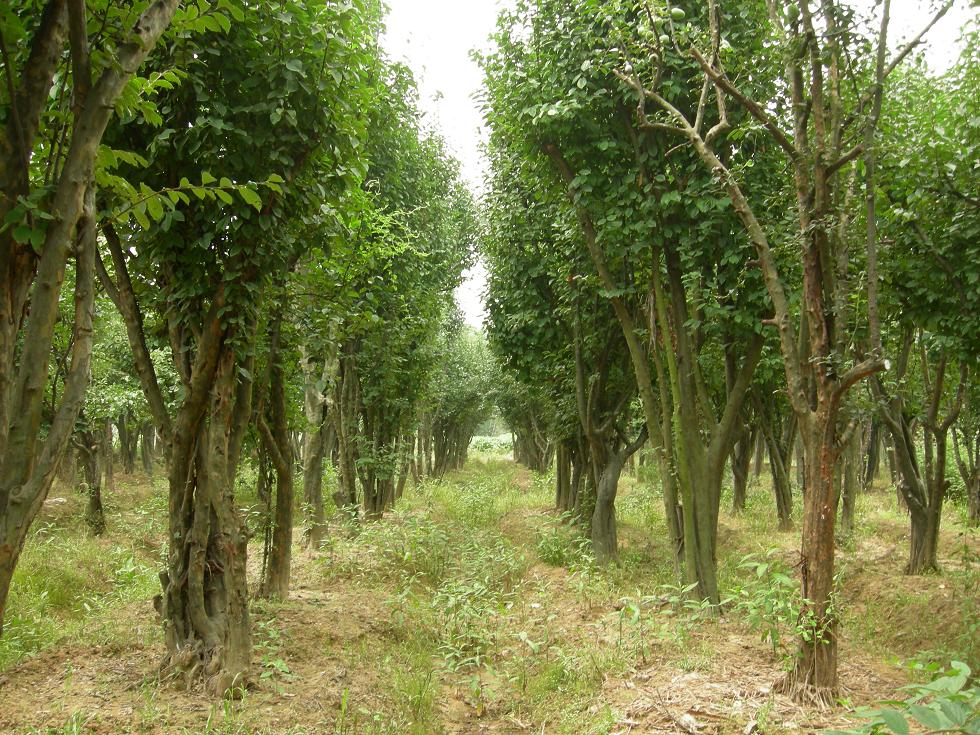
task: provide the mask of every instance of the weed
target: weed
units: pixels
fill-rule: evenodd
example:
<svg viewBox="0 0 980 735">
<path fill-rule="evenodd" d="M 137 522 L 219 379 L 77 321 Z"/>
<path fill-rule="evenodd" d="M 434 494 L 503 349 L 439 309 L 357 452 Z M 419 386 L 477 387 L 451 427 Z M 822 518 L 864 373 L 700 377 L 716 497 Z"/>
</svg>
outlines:
<svg viewBox="0 0 980 735">
<path fill-rule="evenodd" d="M 905 700 L 886 702 L 883 708 L 864 708 L 857 710 L 857 715 L 871 720 L 869 724 L 844 731 L 824 731 L 826 735 L 859 735 L 867 733 L 893 733 L 897 735 L 907 735 L 910 731 L 909 721 L 931 733 L 962 733 L 966 735 L 977 735 L 980 731 L 980 687 L 971 683 L 971 670 L 964 662 L 952 661 L 949 670 L 944 672 L 934 665 L 924 668 L 936 677 L 926 684 L 913 684 L 901 688 L 910 695 Z"/>
<path fill-rule="evenodd" d="M 801 607 L 801 597 L 799 583 L 791 577 L 787 568 L 778 562 L 771 559 L 764 560 L 754 555 L 744 556 L 738 566 L 744 573 L 733 593 L 734 601 L 734 611 L 754 630 L 760 634 L 762 641 L 770 643 L 773 654 L 786 653 L 785 646 L 796 633 Z"/>
<path fill-rule="evenodd" d="M 276 624 L 276 620 L 272 618 L 267 620 L 261 620 L 255 623 L 254 648 L 259 657 L 262 670 L 259 676 L 261 681 L 269 682 L 277 693 L 283 693 L 279 682 L 295 680 L 295 676 L 283 658 L 281 651 L 283 643 L 282 634 Z"/>
</svg>

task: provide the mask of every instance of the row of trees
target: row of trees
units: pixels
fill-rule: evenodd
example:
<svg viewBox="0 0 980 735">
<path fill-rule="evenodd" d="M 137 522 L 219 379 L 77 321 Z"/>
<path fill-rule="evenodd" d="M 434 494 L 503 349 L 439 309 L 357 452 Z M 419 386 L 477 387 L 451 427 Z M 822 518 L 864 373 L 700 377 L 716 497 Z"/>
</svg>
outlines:
<svg viewBox="0 0 980 735">
<path fill-rule="evenodd" d="M 59 469 L 66 469 L 74 448 L 89 497 L 93 531 L 103 530 L 100 493 L 116 437 L 125 470 L 132 471 L 138 450 L 146 471 L 162 460 L 168 487 L 168 551 L 155 606 L 163 623 L 168 653 L 164 669 L 223 694 L 247 681 L 251 651 L 246 562 L 249 535 L 235 494 L 240 466 L 253 466 L 264 508 L 265 544 L 259 595 L 288 595 L 295 485 L 303 488 L 308 543 L 322 543 L 326 515 L 322 484 L 328 462 L 337 469 L 337 503 L 355 517 L 378 518 L 399 497 L 407 475 L 439 474 L 463 462 L 470 436 L 488 409 L 489 358 L 485 344 L 462 326 L 452 295 L 471 259 L 477 221 L 475 207 L 442 140 L 422 124 L 411 73 L 381 52 L 382 6 L 372 0 L 338 3 L 292 0 L 274 4 L 229 0 L 124 4 L 47 0 L 6 5 L 1 9 L 3 64 L 0 221 L 0 622 L 19 553 Z"/>
<path fill-rule="evenodd" d="M 515 432 L 545 433 L 557 453 L 556 503 L 586 523 L 599 559 L 616 557 L 615 485 L 625 462 L 648 438 L 655 450 L 675 569 L 697 598 L 719 602 L 716 566 L 719 512 L 725 466 L 731 466 L 736 507 L 742 503 L 754 446 L 768 451 L 781 528 L 792 527 L 791 465 L 798 446 L 803 498 L 801 573 L 806 625 L 796 666 L 782 686 L 799 697 L 832 702 L 838 688 L 833 558 L 839 505 L 849 529 L 862 466 L 874 471 L 880 446 L 886 439 L 910 522 L 909 574 L 936 569 L 939 523 L 955 457 L 977 518 L 976 413 L 980 287 L 976 160 L 980 138 L 976 28 L 970 31 L 959 63 L 938 77 L 913 52 L 951 3 L 936 3 L 917 37 L 893 44 L 888 0 L 870 18 L 835 0 L 716 0 L 672 2 L 522 0 L 500 17 L 495 51 L 484 56 L 486 118 L 490 128 L 487 231 L 482 248 L 489 272 L 488 329 L 492 346 L 511 376 L 535 399 Z"/>
</svg>

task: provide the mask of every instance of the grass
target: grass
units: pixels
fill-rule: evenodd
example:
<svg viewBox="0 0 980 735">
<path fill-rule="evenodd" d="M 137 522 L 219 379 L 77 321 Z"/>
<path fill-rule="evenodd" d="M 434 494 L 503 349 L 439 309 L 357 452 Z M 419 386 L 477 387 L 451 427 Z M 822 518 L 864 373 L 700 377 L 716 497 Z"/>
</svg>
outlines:
<svg viewBox="0 0 980 735">
<path fill-rule="evenodd" d="M 772 498 L 763 482 L 750 487 L 747 512 L 732 516 L 725 493 L 719 544 L 719 579 L 730 610 L 721 616 L 685 603 L 668 556 L 662 502 L 647 468 L 622 480 L 617 508 L 621 553 L 617 566 L 597 567 L 581 532 L 551 512 L 553 479 L 519 469 L 491 443 L 456 474 L 409 489 L 400 506 L 381 521 L 359 525 L 335 516 L 326 549 L 318 555 L 296 552 L 294 599 L 253 604 L 254 668 L 260 686 L 238 702 L 201 703 L 200 694 L 180 694 L 151 678 L 132 682 L 124 694 L 114 693 L 130 711 L 134 729 L 225 735 L 302 735 L 315 732 L 369 735 L 475 730 L 477 721 L 570 735 L 619 732 L 635 697 L 630 688 L 652 676 L 653 691 L 672 691 L 679 676 L 718 677 L 719 666 L 753 663 L 776 675 L 794 648 L 797 533 L 778 533 Z M 155 572 L 162 555 L 164 503 L 162 488 L 134 482 L 122 485 L 108 511 L 111 533 L 104 539 L 90 539 L 79 522 L 81 498 L 73 498 L 34 531 L 15 580 L 7 631 L 0 641 L 0 671 L 46 648 L 107 643 L 124 653 L 134 642 L 159 648 L 160 634 L 147 600 L 158 591 Z M 962 530 L 949 513 L 943 550 L 949 564 L 942 577 L 901 577 L 907 520 L 895 507 L 894 493 L 881 490 L 858 498 L 858 525 L 853 546 L 841 552 L 844 657 L 880 667 L 906 662 L 964 660 L 979 671 L 977 604 L 980 581 L 976 533 Z M 85 676 L 62 673 L 57 710 L 30 734 L 93 732 L 101 715 L 83 705 L 89 662 L 81 661 Z M 755 703 L 759 731 L 779 732 L 780 704 L 769 695 Z M 732 713 L 732 732 L 745 727 L 746 713 Z M 900 684 L 904 675 L 893 668 L 892 680 Z M 239 497 L 249 504 L 247 481 Z"/>
<path fill-rule="evenodd" d="M 82 519 L 82 497 L 72 497 L 72 490 L 55 488 L 51 497 L 67 496 L 68 504 L 55 506 L 60 512 L 34 525 L 14 575 L 0 646 L 0 672 L 26 657 L 54 645 L 82 641 L 101 644 L 133 642 L 134 632 L 140 643 L 154 638 L 158 627 L 151 621 L 137 629 L 117 624 L 113 611 L 121 606 L 148 599 L 159 591 L 156 568 L 164 532 L 161 522 L 165 515 L 155 494 L 136 494 L 134 488 L 120 484 L 121 496 L 109 503 L 106 512 L 112 526 L 127 532 L 113 532 L 102 538 L 91 538 Z"/>
</svg>

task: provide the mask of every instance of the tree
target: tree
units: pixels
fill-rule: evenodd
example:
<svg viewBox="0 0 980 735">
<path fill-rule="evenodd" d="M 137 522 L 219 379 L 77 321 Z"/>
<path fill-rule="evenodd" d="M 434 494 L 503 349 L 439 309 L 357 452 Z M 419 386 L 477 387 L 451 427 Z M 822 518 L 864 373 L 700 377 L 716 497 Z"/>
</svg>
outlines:
<svg viewBox="0 0 980 735">
<path fill-rule="evenodd" d="M 578 489 L 575 482 L 556 490 L 558 508 L 571 511 L 588 526 L 597 559 L 602 562 L 615 560 L 617 552 L 615 505 L 618 481 L 625 462 L 647 439 L 646 431 L 631 431 L 630 404 L 636 390 L 622 333 L 608 330 L 613 316 L 607 300 L 599 294 L 585 261 L 579 233 L 570 224 L 562 198 L 549 197 L 535 186 L 539 173 L 530 166 L 523 168 L 514 153 L 501 146 L 491 160 L 495 169 L 489 199 L 491 216 L 481 249 L 488 268 L 487 328 L 491 346 L 518 381 L 548 396 L 555 409 L 555 439 L 563 443 L 563 452 L 576 453 L 585 478 L 585 488 Z"/>
<path fill-rule="evenodd" d="M 891 380 L 875 379 L 872 384 L 880 416 L 891 435 L 900 482 L 898 488 L 910 515 L 911 531 L 907 573 L 916 574 L 936 570 L 940 522 L 948 485 L 947 474 L 949 435 L 961 413 L 972 367 L 980 354 L 978 311 L 980 300 L 977 241 L 980 234 L 980 194 L 976 182 L 973 159 L 980 151 L 980 138 L 977 57 L 975 30 L 967 39 L 962 60 L 943 77 L 937 79 L 920 66 L 897 77 L 883 117 L 882 141 L 877 152 L 878 180 L 869 183 L 869 233 L 882 229 L 883 289 L 880 300 L 881 315 L 874 314 L 872 332 L 897 365 Z M 910 423 L 917 418 L 924 427 L 923 445 L 918 448 Z"/>
<path fill-rule="evenodd" d="M 608 3 L 597 16 L 595 7 L 575 7 L 545 1 L 519 4 L 513 14 L 505 15 L 497 39 L 501 51 L 485 60 L 489 90 L 487 116 L 495 135 L 522 160 L 544 159 L 551 173 L 539 173 L 538 189 L 561 199 L 577 221 L 599 295 L 608 300 L 627 345 L 649 433 L 662 456 L 665 504 L 676 564 L 699 598 L 720 601 L 715 572 L 715 547 L 723 471 L 738 434 L 739 418 L 763 342 L 759 320 L 761 283 L 753 290 L 744 273 L 750 248 L 724 197 L 718 197 L 696 158 L 659 134 L 631 121 L 632 94 L 613 75 L 621 53 L 609 44 L 640 45 L 649 32 L 641 5 Z M 700 82 L 678 64 L 671 83 L 695 105 Z M 717 371 L 719 352 L 727 369 Z M 646 302 L 639 310 L 629 302 Z"/>
<path fill-rule="evenodd" d="M 442 477 L 446 471 L 461 468 L 466 460 L 468 447 L 478 426 L 489 417 L 494 383 L 497 376 L 495 363 L 488 349 L 484 336 L 463 323 L 461 314 L 456 308 L 448 316 L 436 346 L 437 362 L 434 368 L 419 432 L 419 441 L 431 449 L 432 456 L 425 458 L 424 465 L 431 468 L 433 477 Z M 424 431 L 428 433 L 429 437 L 421 437 Z"/>
<path fill-rule="evenodd" d="M 855 424 L 842 428 L 844 399 L 853 385 L 885 368 L 879 352 L 851 363 L 845 343 L 846 305 L 851 284 L 846 271 L 849 254 L 844 237 L 847 221 L 840 218 L 846 192 L 840 174 L 865 151 L 876 130 L 884 81 L 918 41 L 919 36 L 887 62 L 886 32 L 889 18 L 889 2 L 883 5 L 881 31 L 869 40 L 863 38 L 851 12 L 844 4 L 828 0 L 814 7 L 806 0 L 789 9 L 768 3 L 768 20 L 761 18 L 762 3 L 722 3 L 707 0 L 705 34 L 673 21 L 676 14 L 682 22 L 687 15 L 660 8 L 650 19 L 657 28 L 648 47 L 652 65 L 623 64 L 617 75 L 636 92 L 638 119 L 685 139 L 728 195 L 752 243 L 771 300 L 783 358 L 789 400 L 796 415 L 806 459 L 806 491 L 801 559 L 807 633 L 801 637 L 799 659 L 782 686 L 797 697 L 830 702 L 837 692 L 837 612 L 833 609 L 836 464 Z M 803 272 L 801 288 L 791 291 L 776 260 L 766 228 L 757 216 L 748 179 L 717 155 L 715 141 L 724 140 L 733 125 L 726 114 L 730 101 L 749 114 L 783 153 L 797 200 L 799 261 Z M 725 69 L 740 50 L 741 37 L 722 41 L 723 9 L 752 12 L 780 54 L 785 73 L 773 95 L 760 96 L 750 75 L 735 78 Z M 706 132 L 701 117 L 678 105 L 668 78 L 663 76 L 665 60 L 675 55 L 689 55 L 704 74 L 705 90 L 712 90 L 722 119 Z M 875 68 L 870 74 L 849 64 L 856 48 L 877 49 Z M 794 323 L 789 293 L 798 297 L 802 310 L 800 325 Z M 872 267 L 870 299 L 873 303 L 877 280 Z M 647 103 L 660 111 L 654 118 L 646 114 Z M 950 7 L 946 3 L 929 27 Z M 706 43 L 710 50 L 704 55 L 697 47 Z M 760 103 L 758 99 L 775 100 L 774 106 Z"/>
<path fill-rule="evenodd" d="M 104 2 L 99 9 L 106 22 L 93 21 L 86 3 L 51 0 L 40 9 L 33 3 L 2 10 L 2 53 L 8 85 L 2 94 L 4 124 L 0 139 L 0 219 L 4 225 L 0 237 L 0 631 L 11 578 L 28 531 L 47 494 L 82 405 L 91 360 L 93 287 L 96 240 L 96 195 L 94 177 L 100 143 L 119 100 L 175 15 L 177 0 L 155 0 L 138 16 Z M 67 261 L 74 256 L 75 266 L 73 349 L 61 401 L 42 442 L 40 433 L 41 413 L 55 323 Z M 53 100 L 51 92 L 57 76 L 62 80 Z M 65 113 L 60 103 L 71 97 L 70 112 Z M 60 131 L 48 139 L 41 132 Z M 70 68 L 64 62 L 67 43 Z"/>
<path fill-rule="evenodd" d="M 181 62 L 182 82 L 162 94 L 157 106 L 168 116 L 166 127 L 129 124 L 112 140 L 116 148 L 138 152 L 139 160 L 125 172 L 143 195 L 138 203 L 125 206 L 104 227 L 113 273 L 104 268 L 102 276 L 125 320 L 142 387 L 159 433 L 167 447 L 169 494 L 169 554 L 156 606 L 163 620 L 168 653 L 166 668 L 192 682 L 202 676 L 211 690 L 221 694 L 247 681 L 251 649 L 245 573 L 245 537 L 234 499 L 234 479 L 251 414 L 258 310 L 271 284 L 305 246 L 297 220 L 307 218 L 333 221 L 336 213 L 322 203 L 338 201 L 365 173 L 357 152 L 366 123 L 360 110 L 371 97 L 367 75 L 376 58 L 373 42 L 378 10 L 371 4 L 326 5 L 289 2 L 284 7 L 252 9 L 222 31 L 209 33 L 200 46 L 188 41 L 174 45 L 164 63 Z M 147 343 L 164 334 L 183 391 L 173 415 L 166 407 Z M 223 173 L 219 181 L 209 170 Z"/>
</svg>

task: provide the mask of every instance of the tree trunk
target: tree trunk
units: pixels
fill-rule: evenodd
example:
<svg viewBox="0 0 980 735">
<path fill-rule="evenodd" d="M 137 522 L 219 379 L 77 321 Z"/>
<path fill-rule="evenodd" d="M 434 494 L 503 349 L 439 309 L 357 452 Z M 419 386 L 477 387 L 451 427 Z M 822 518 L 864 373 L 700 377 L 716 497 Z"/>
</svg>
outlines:
<svg viewBox="0 0 980 735">
<path fill-rule="evenodd" d="M 605 466 L 601 468 L 596 490 L 596 498 L 591 521 L 591 537 L 593 550 L 598 563 L 605 564 L 617 560 L 618 544 L 615 514 L 615 500 L 624 460 L 618 452 L 613 452 Z"/>
<path fill-rule="evenodd" d="M 204 331 L 195 362 L 194 379 L 175 420 L 169 472 L 170 494 L 170 542 L 167 570 L 160 574 L 164 592 L 154 602 L 162 617 L 168 653 L 163 669 L 183 676 L 187 687 L 203 676 L 209 691 L 220 695 L 246 685 L 251 657 L 251 642 L 246 575 L 246 538 L 235 502 L 234 481 L 244 431 L 250 411 L 251 383 L 239 375 L 234 350 L 220 335 L 216 318 Z"/>
<path fill-rule="evenodd" d="M 571 470 L 572 464 L 571 451 L 566 440 L 558 443 L 556 451 L 556 467 L 555 480 L 556 484 L 555 497 L 555 509 L 560 514 L 568 511 L 571 498 Z"/>
<path fill-rule="evenodd" d="M 303 495 L 309 517 L 305 537 L 306 543 L 313 549 L 321 548 L 325 538 L 326 528 L 325 511 L 322 488 L 323 480 L 323 461 L 326 453 L 329 428 L 327 417 L 328 409 L 324 404 L 321 414 L 322 419 L 319 425 L 305 435 L 303 457 Z"/>
<path fill-rule="evenodd" d="M 400 460 L 396 484 L 394 490 L 394 495 L 393 502 L 401 499 L 404 491 L 411 465 L 411 462 L 414 451 L 414 435 L 404 435 L 401 441 L 401 445 L 399 449 Z"/>
<path fill-rule="evenodd" d="M 837 655 L 838 612 L 833 606 L 836 499 L 835 468 L 836 417 L 821 405 L 801 427 L 800 435 L 807 458 L 805 483 L 806 491 L 804 510 L 801 557 L 802 594 L 805 601 L 800 620 L 813 621 L 801 637 L 799 656 L 783 687 L 792 694 L 828 703 L 833 702 L 838 690 Z"/>
<path fill-rule="evenodd" d="M 841 483 L 841 517 L 840 536 L 845 542 L 853 538 L 855 521 L 855 510 L 860 471 L 861 451 L 860 434 L 855 431 L 844 451 L 844 461 L 840 479 Z"/>
<path fill-rule="evenodd" d="M 744 426 L 739 439 L 735 444 L 730 459 L 733 478 L 733 502 L 732 509 L 735 514 L 744 511 L 746 507 L 748 477 L 753 450 L 756 444 L 757 426 L 750 429 Z"/>
<path fill-rule="evenodd" d="M 127 42 L 116 45 L 96 82 L 92 85 L 86 40 L 72 43 L 72 62 L 83 72 L 71 74 L 74 100 L 70 142 L 62 166 L 44 208 L 51 214 L 40 247 L 14 242 L 12 226 L 0 235 L 0 633 L 12 574 L 31 525 L 47 495 L 82 406 L 89 375 L 91 351 L 96 212 L 93 176 L 100 144 L 118 98 L 170 22 L 178 0 L 160 0 L 146 9 L 128 32 Z M 15 70 L 5 63 L 10 100 L 18 114 L 8 116 L 0 137 L 0 215 L 4 220 L 22 196 L 30 197 L 32 154 L 55 76 L 63 57 L 68 28 L 68 3 L 56 0 L 45 5 L 31 42 L 31 50 L 23 69 Z M 59 316 L 62 285 L 74 239 L 76 267 L 72 356 L 61 399 L 42 443 L 39 432 L 55 324 Z M 86 20 L 84 3 L 72 6 L 83 24 Z"/>
<path fill-rule="evenodd" d="M 105 434 L 104 439 L 101 445 L 103 453 L 103 458 L 105 478 L 105 488 L 111 492 L 115 492 L 114 471 L 114 438 L 113 423 L 111 419 L 105 420 Z"/>
<path fill-rule="evenodd" d="M 795 415 L 782 419 L 782 426 L 777 437 L 775 422 L 778 413 L 768 409 L 757 395 L 753 395 L 761 434 L 769 454 L 769 464 L 778 521 L 779 531 L 788 531 L 793 529 L 792 512 L 792 489 L 790 479 L 790 471 L 793 449 L 797 442 L 797 420 Z"/>
<path fill-rule="evenodd" d="M 756 436 L 755 454 L 753 474 L 756 481 L 760 478 L 764 461 L 766 446 L 765 437 L 760 433 Z"/>
<path fill-rule="evenodd" d="M 971 525 L 975 527 L 980 527 L 980 474 L 974 473 L 972 477 L 966 485 L 966 491 L 968 495 L 968 519 Z"/>
<path fill-rule="evenodd" d="M 801 495 L 805 495 L 807 491 L 807 476 L 805 464 L 806 460 L 804 442 L 801 436 L 795 443 L 795 464 L 797 480 L 797 486 L 800 490 Z"/>
<path fill-rule="evenodd" d="M 267 409 L 269 421 L 260 413 L 258 421 L 261 436 L 276 472 L 275 510 L 272 527 L 272 536 L 260 593 L 262 597 L 284 600 L 288 597 L 291 561 L 293 500 L 293 469 L 294 465 L 293 446 L 286 417 L 285 389 L 282 361 L 282 325 L 285 295 L 279 299 L 271 319 L 269 342 L 269 383 Z"/>
<path fill-rule="evenodd" d="M 87 501 L 85 519 L 91 533 L 95 536 L 100 536 L 105 532 L 106 526 L 101 496 L 102 477 L 101 452 L 101 443 L 95 432 L 85 429 L 78 432 L 78 438 L 76 444 L 84 480 L 81 488 L 85 493 Z"/>
<path fill-rule="evenodd" d="M 127 411 L 122 413 L 117 421 L 120 449 L 120 455 L 123 465 L 123 470 L 125 474 L 132 475 L 135 471 L 136 437 L 130 426 L 130 419 Z"/>
<path fill-rule="evenodd" d="M 980 526 L 980 430 L 976 430 L 971 434 L 958 427 L 953 427 L 953 455 L 964 486 L 967 498 L 968 520 L 971 526 Z"/>
<path fill-rule="evenodd" d="M 152 422 L 145 422 L 141 428 L 140 435 L 140 453 L 141 461 L 144 472 L 147 476 L 152 478 L 154 471 L 154 455 L 155 429 Z"/>
<path fill-rule="evenodd" d="M 336 398 L 333 403 L 333 416 L 338 446 L 338 479 L 339 489 L 334 496 L 335 506 L 356 515 L 357 499 L 357 473 L 356 466 L 358 459 L 357 441 L 356 437 L 360 399 L 352 346 L 346 344 L 339 362 L 339 374 L 335 389 Z M 425 474 L 431 474 L 431 466 L 427 466 Z"/>
<path fill-rule="evenodd" d="M 879 418 L 874 417 L 871 422 L 869 436 L 865 453 L 865 462 L 862 486 L 865 492 L 872 490 L 874 480 L 877 476 L 880 464 L 881 448 L 881 422 Z"/>
</svg>

